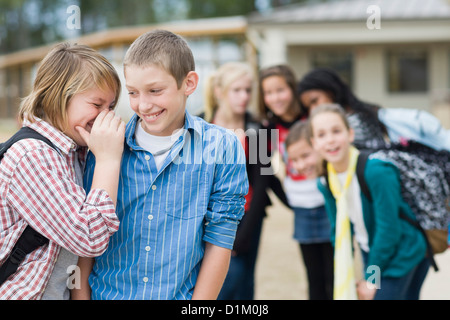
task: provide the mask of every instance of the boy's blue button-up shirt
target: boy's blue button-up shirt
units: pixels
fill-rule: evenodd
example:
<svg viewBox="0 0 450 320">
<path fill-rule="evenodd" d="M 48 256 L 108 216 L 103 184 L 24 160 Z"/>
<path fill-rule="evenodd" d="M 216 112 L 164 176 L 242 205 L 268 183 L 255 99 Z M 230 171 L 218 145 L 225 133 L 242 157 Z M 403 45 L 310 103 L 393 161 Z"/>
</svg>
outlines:
<svg viewBox="0 0 450 320">
<path fill-rule="evenodd" d="M 116 212 L 120 221 L 120 228 L 111 238 L 106 252 L 97 259 L 89 279 L 92 290 L 92 299 L 191 299 L 204 253 L 204 241 L 223 247 L 232 249 L 238 223 L 244 214 L 245 196 L 249 190 L 245 162 L 245 155 L 241 144 L 235 135 L 227 130 L 210 124 L 197 117 L 193 117 L 186 112 L 184 132 L 175 144 L 158 172 L 152 154 L 143 149 L 136 144 L 134 134 L 139 119 L 136 115 L 129 121 L 126 131 L 126 143 L 122 161 Z M 88 191 L 92 183 L 95 161 L 94 155 L 90 154 L 87 161 L 85 177 L 85 186 Z"/>
</svg>

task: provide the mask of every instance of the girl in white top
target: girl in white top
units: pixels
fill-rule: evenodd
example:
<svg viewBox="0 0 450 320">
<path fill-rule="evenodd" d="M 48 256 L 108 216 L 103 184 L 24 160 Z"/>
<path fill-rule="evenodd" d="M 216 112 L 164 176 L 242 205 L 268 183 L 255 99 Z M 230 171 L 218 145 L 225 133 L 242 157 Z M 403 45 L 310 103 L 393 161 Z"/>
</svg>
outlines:
<svg viewBox="0 0 450 320">
<path fill-rule="evenodd" d="M 306 120 L 296 122 L 290 129 L 285 142 L 288 158 L 296 172 L 306 178 L 302 180 L 295 181 L 296 191 L 296 197 L 295 205 L 291 205 L 295 215 L 294 226 L 294 237 L 299 243 L 303 259 L 307 272 L 309 288 L 309 298 L 312 300 L 331 300 L 333 291 L 333 250 L 330 238 L 331 229 L 329 220 L 326 214 L 324 197 L 318 189 L 316 179 L 318 175 L 318 169 L 319 154 L 311 147 L 309 136 L 309 128 Z"/>
</svg>

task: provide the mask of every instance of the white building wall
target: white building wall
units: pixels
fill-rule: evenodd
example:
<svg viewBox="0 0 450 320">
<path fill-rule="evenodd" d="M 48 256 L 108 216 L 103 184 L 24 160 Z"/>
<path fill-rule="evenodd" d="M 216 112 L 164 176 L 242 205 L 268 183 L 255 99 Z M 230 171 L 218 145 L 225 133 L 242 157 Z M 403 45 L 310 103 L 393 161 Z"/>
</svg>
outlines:
<svg viewBox="0 0 450 320">
<path fill-rule="evenodd" d="M 423 109 L 438 115 L 445 126 L 450 127 L 450 22 L 445 20 L 422 20 L 418 21 L 410 20 L 388 21 L 381 19 L 381 29 L 370 30 L 367 26 L 365 21 L 359 21 L 286 24 L 249 24 L 248 33 L 259 49 L 259 63 L 261 68 L 280 63 L 289 63 L 299 79 L 312 68 L 310 58 L 310 51 L 320 47 L 334 48 L 348 48 L 354 52 L 353 69 L 353 90 L 363 100 L 380 104 L 384 107 L 399 107 Z M 428 53 L 428 92 L 408 93 L 391 93 L 388 89 L 387 51 L 393 47 L 413 48 L 417 47 L 426 49 Z M 435 107 L 438 101 L 439 107 Z"/>
<path fill-rule="evenodd" d="M 287 62 L 287 45 L 284 33 L 284 30 L 276 28 L 272 28 L 268 29 L 265 29 L 258 39 L 260 52 L 259 64 L 261 68 L 283 63 Z"/>
</svg>

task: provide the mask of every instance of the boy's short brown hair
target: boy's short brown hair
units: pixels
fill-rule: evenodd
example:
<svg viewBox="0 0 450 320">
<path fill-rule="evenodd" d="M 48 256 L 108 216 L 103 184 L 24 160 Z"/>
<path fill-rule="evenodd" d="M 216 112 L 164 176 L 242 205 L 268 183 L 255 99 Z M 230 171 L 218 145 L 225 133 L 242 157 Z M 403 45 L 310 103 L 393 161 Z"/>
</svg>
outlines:
<svg viewBox="0 0 450 320">
<path fill-rule="evenodd" d="M 180 36 L 166 30 L 157 29 L 148 32 L 138 37 L 132 44 L 125 55 L 124 64 L 124 68 L 131 65 L 145 67 L 153 64 L 161 67 L 174 77 L 179 89 L 187 74 L 191 71 L 195 71 L 195 64 L 193 54 L 186 41 Z"/>
</svg>

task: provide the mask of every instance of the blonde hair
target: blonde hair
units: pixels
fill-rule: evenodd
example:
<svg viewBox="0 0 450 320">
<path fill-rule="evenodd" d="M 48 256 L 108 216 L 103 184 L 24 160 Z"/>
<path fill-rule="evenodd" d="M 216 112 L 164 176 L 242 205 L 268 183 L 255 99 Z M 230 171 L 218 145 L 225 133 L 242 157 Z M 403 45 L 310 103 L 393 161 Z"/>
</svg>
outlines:
<svg viewBox="0 0 450 320">
<path fill-rule="evenodd" d="M 245 76 L 249 76 L 253 81 L 254 73 L 250 65 L 242 62 L 229 62 L 224 64 L 220 67 L 206 80 L 204 90 L 204 108 L 205 114 L 204 119 L 210 123 L 218 106 L 218 102 L 215 93 L 215 88 L 220 88 L 223 92 L 227 92 L 230 88 L 231 84 Z M 255 91 L 252 84 L 252 101 L 254 101 L 254 93 Z"/>
<path fill-rule="evenodd" d="M 166 30 L 161 30 L 157 29 L 146 33 L 140 36 L 135 40 L 127 51 L 124 60 L 124 68 L 131 65 L 135 65 L 141 67 L 146 67 L 153 64 L 162 68 L 174 77 L 179 88 L 181 88 L 182 82 L 190 71 L 195 71 L 195 62 L 192 52 L 187 43 L 182 37 Z"/>
<path fill-rule="evenodd" d="M 109 61 L 99 53 L 93 49 L 87 46 L 67 43 L 62 43 L 55 46 L 46 56 L 41 63 L 38 69 L 31 93 L 22 100 L 19 111 L 19 119 L 22 121 L 26 119 L 31 122 L 34 122 L 36 117 L 46 120 L 59 130 L 64 131 L 68 123 L 67 114 L 67 109 L 70 99 L 75 95 L 95 87 L 103 90 L 112 89 L 115 93 L 115 102 L 113 107 L 115 107 L 119 98 L 121 89 L 120 80 L 116 71 Z"/>
</svg>

